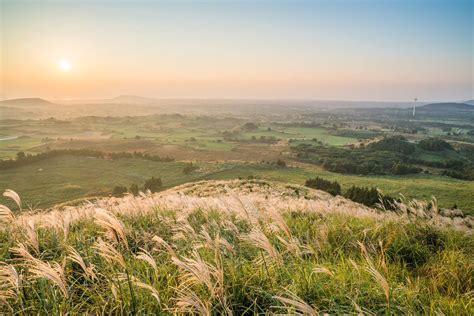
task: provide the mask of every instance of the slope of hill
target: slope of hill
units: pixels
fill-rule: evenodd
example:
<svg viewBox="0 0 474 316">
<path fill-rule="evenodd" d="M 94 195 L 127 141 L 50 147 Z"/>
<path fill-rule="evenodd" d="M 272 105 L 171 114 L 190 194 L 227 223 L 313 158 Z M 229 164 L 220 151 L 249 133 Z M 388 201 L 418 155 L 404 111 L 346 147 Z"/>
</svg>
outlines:
<svg viewBox="0 0 474 316">
<path fill-rule="evenodd" d="M 456 103 L 452 102 L 450 103 L 433 103 L 424 105 L 417 108 L 417 110 L 434 111 L 474 111 L 474 106 L 470 104 L 464 103 Z"/>
<path fill-rule="evenodd" d="M 42 107 L 56 105 L 56 104 L 40 98 L 19 98 L 17 99 L 11 99 L 0 101 L 0 106 L 13 107 Z"/>
<path fill-rule="evenodd" d="M 304 187 L 272 182 L 248 180 L 244 181 L 212 181 L 187 184 L 158 194 L 103 199 L 77 206 L 24 213 L 16 216 L 5 207 L 1 208 L 0 217 L 2 223 L 0 257 L 0 294 L 4 304 L 0 305 L 0 311 L 4 313 L 35 310 L 39 313 L 131 313 L 146 314 L 181 313 L 238 315 L 272 313 L 317 315 L 323 313 L 346 314 L 473 314 L 471 293 L 474 289 L 473 235 L 435 227 L 437 214 L 422 212 L 418 202 L 400 208 L 412 216 L 376 211 L 344 199 Z M 7 191 L 6 195 L 21 203 L 15 193 Z"/>
</svg>

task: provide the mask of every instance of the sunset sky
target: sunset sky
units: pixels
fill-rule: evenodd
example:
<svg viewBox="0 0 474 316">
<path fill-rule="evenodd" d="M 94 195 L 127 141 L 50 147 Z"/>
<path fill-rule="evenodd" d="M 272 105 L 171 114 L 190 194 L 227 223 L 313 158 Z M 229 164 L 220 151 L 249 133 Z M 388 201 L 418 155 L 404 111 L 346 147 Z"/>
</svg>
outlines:
<svg viewBox="0 0 474 316">
<path fill-rule="evenodd" d="M 474 1 L 337 1 L 153 1 L 38 1 L 0 0 L 1 37 L 0 98 L 37 97 L 52 99 L 75 98 L 108 98 L 123 94 L 171 98 L 300 98 L 323 99 L 409 101 L 416 97 L 423 101 L 472 99 L 474 87 L 473 16 Z"/>
</svg>

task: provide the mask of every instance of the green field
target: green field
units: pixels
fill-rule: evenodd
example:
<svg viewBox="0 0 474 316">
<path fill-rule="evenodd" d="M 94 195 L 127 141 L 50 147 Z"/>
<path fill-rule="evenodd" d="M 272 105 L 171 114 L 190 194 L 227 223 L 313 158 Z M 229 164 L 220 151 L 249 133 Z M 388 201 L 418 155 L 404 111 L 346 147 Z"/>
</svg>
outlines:
<svg viewBox="0 0 474 316">
<path fill-rule="evenodd" d="M 156 162 L 139 159 L 119 159 L 112 161 L 96 158 L 64 156 L 38 162 L 27 166 L 1 171 L 0 176 L 0 190 L 12 189 L 18 192 L 26 205 L 36 207 L 48 207 L 58 203 L 83 197 L 109 194 L 115 185 L 122 185 L 129 186 L 134 183 L 142 185 L 145 180 L 153 176 L 162 178 L 164 187 L 169 187 L 197 179 L 209 172 L 213 172 L 216 167 L 212 164 L 201 165 L 201 169 L 189 175 L 185 175 L 182 170 L 186 163 L 178 162 Z M 7 202 L 4 198 L 1 202 Z"/>
<path fill-rule="evenodd" d="M 275 137 L 276 139 L 293 140 L 297 142 L 311 141 L 315 138 L 319 141 L 329 145 L 336 146 L 343 146 L 349 144 L 356 143 L 358 140 L 355 138 L 342 136 L 332 135 L 331 136 L 330 131 L 322 128 L 302 127 L 287 127 L 289 128 L 275 129 L 261 129 L 257 131 L 250 132 L 244 133 L 244 137 L 248 139 L 254 136 L 254 137 L 258 138 L 262 136 L 269 137 Z"/>
<path fill-rule="evenodd" d="M 2 121 L 2 137 L 17 137 L 16 139 L 6 140 L 0 140 L 0 159 L 14 158 L 17 152 L 22 151 L 29 153 L 34 153 L 49 147 L 53 148 L 59 144 L 64 147 L 64 142 L 70 141 L 72 146 L 77 149 L 77 143 L 82 143 L 84 148 L 90 148 L 98 141 L 104 142 L 109 141 L 114 144 L 121 142 L 125 145 L 111 150 L 116 151 L 137 150 L 126 146 L 135 140 L 152 143 L 156 146 L 166 144 L 174 144 L 207 151 L 230 151 L 238 146 L 237 142 L 224 140 L 223 132 L 230 131 L 236 133 L 234 139 L 249 141 L 253 138 L 270 137 L 283 140 L 293 140 L 297 142 L 310 141 L 315 138 L 323 143 L 334 146 L 341 146 L 357 142 L 357 138 L 332 135 L 330 130 L 323 128 L 297 127 L 276 127 L 271 124 L 261 124 L 257 130 L 248 132 L 240 130 L 240 126 L 247 120 L 240 119 L 173 116 L 158 116 L 133 117 L 114 118 L 84 117 L 71 120 L 58 120 L 54 119 L 21 121 L 17 120 Z"/>
<path fill-rule="evenodd" d="M 290 133 L 295 136 L 291 138 L 302 139 L 300 138 L 307 139 L 311 139 L 316 138 L 317 140 L 329 145 L 336 146 L 341 146 L 358 142 L 356 138 L 340 136 L 332 135 L 326 130 L 321 128 L 299 128 L 295 127 L 293 128 L 286 128 L 284 132 Z"/>
<path fill-rule="evenodd" d="M 19 151 L 30 152 L 34 152 L 34 148 L 42 144 L 41 139 L 28 137 L 18 137 L 20 138 L 4 140 L 0 140 L 0 159 L 7 159 L 14 158 Z"/>
<path fill-rule="evenodd" d="M 474 214 L 474 182 L 457 180 L 445 177 L 425 175 L 409 176 L 354 176 L 337 174 L 325 171 L 316 166 L 310 165 L 282 168 L 267 164 L 239 163 L 198 163 L 200 169 L 189 175 L 183 173 L 184 162 L 156 162 L 139 159 L 119 159 L 112 161 L 95 158 L 64 156 L 18 168 L 6 170 L 0 173 L 0 190 L 13 189 L 19 193 L 26 205 L 45 207 L 86 196 L 108 195 L 116 184 L 128 186 L 134 183 L 141 185 L 146 179 L 152 176 L 162 176 L 164 188 L 170 187 L 191 181 L 206 179 L 220 179 L 225 180 L 253 176 L 260 178 L 298 184 L 303 184 L 307 178 L 319 176 L 340 182 L 344 191 L 352 185 L 361 186 L 374 186 L 379 188 L 385 193 L 396 197 L 400 193 L 409 198 L 429 199 L 433 196 L 437 197 L 440 207 L 451 207 L 456 203 L 458 207 L 468 213 Z"/>
</svg>

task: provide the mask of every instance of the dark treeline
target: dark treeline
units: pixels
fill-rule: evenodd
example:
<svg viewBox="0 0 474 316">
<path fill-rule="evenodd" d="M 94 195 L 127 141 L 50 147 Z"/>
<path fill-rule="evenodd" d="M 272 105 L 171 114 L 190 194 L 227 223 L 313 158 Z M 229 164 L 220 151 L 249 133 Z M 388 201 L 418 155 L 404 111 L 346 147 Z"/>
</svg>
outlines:
<svg viewBox="0 0 474 316">
<path fill-rule="evenodd" d="M 95 150 L 83 149 L 64 149 L 60 150 L 52 150 L 36 154 L 26 154 L 23 152 L 17 152 L 16 159 L 0 160 L 0 170 L 10 169 L 27 165 L 32 163 L 57 157 L 67 155 L 86 157 L 104 158 L 110 159 L 133 158 L 137 158 L 160 162 L 170 162 L 174 160 L 173 158 L 157 156 L 139 152 L 104 152 Z"/>
<path fill-rule="evenodd" d="M 229 142 L 248 143 L 257 143 L 272 144 L 276 143 L 282 139 L 279 139 L 274 136 L 265 136 L 263 135 L 259 137 L 253 136 L 249 139 L 247 139 L 236 137 L 228 136 L 224 136 L 224 140 Z"/>
<path fill-rule="evenodd" d="M 309 122 L 305 122 L 301 121 L 303 122 L 291 122 L 287 123 L 281 122 L 272 122 L 272 125 L 275 125 L 281 127 L 294 127 L 313 128 L 317 128 L 322 126 L 322 124 L 318 122 L 313 121 Z"/>
</svg>

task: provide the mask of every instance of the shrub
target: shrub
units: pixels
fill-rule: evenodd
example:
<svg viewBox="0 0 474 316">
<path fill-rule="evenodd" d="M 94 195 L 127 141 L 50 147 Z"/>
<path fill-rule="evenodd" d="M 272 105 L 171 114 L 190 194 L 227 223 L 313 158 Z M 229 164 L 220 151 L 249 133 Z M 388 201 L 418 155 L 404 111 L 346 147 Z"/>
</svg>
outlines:
<svg viewBox="0 0 474 316">
<path fill-rule="evenodd" d="M 199 167 L 195 165 L 192 162 L 188 164 L 183 168 L 183 173 L 187 175 L 196 170 L 200 168 Z"/>
<path fill-rule="evenodd" d="M 122 197 L 128 191 L 126 187 L 118 185 L 113 188 L 112 195 L 116 197 Z"/>
<path fill-rule="evenodd" d="M 402 163 L 395 163 L 392 168 L 392 173 L 396 175 L 402 175 L 418 173 L 422 171 L 422 169 L 414 166 Z"/>
<path fill-rule="evenodd" d="M 341 189 L 340 184 L 336 181 L 332 182 L 319 177 L 315 177 L 317 178 L 311 178 L 307 180 L 306 181 L 305 186 L 312 188 L 321 190 L 329 193 L 334 196 L 336 195 L 340 195 L 341 193 Z"/>
<path fill-rule="evenodd" d="M 280 167 L 286 167 L 286 162 L 280 159 L 279 159 L 275 162 L 275 166 L 276 165 Z"/>
<path fill-rule="evenodd" d="M 132 184 L 129 189 L 129 192 L 135 196 L 137 196 L 139 193 L 139 188 L 137 184 Z"/>
<path fill-rule="evenodd" d="M 419 142 L 418 145 L 421 148 L 425 150 L 432 151 L 453 150 L 453 148 L 450 144 L 443 140 L 438 138 L 427 138 L 429 139 L 424 139 Z"/>
<path fill-rule="evenodd" d="M 381 140 L 377 142 L 371 143 L 366 147 L 373 150 L 384 151 L 389 151 L 400 152 L 404 154 L 409 154 L 415 152 L 415 145 L 407 141 L 404 137 L 400 136 L 394 136 L 390 137 L 386 137 Z"/>
<path fill-rule="evenodd" d="M 160 177 L 157 178 L 153 177 L 145 181 L 144 185 L 144 189 L 145 191 L 150 190 L 153 194 L 153 192 L 157 192 L 162 185 L 162 181 Z"/>
<path fill-rule="evenodd" d="M 258 125 L 252 122 L 248 122 L 244 124 L 241 127 L 242 130 L 245 131 L 253 131 L 258 129 Z"/>
<path fill-rule="evenodd" d="M 352 186 L 347 191 L 343 196 L 355 202 L 363 204 L 367 206 L 372 207 L 377 206 L 375 205 L 380 204 L 386 209 L 393 209 L 393 204 L 395 200 L 393 197 L 379 193 L 376 188 L 372 188 Z"/>
<path fill-rule="evenodd" d="M 21 160 L 25 158 L 26 158 L 26 154 L 22 151 L 21 151 L 16 154 L 16 158 L 17 160 Z"/>
</svg>

